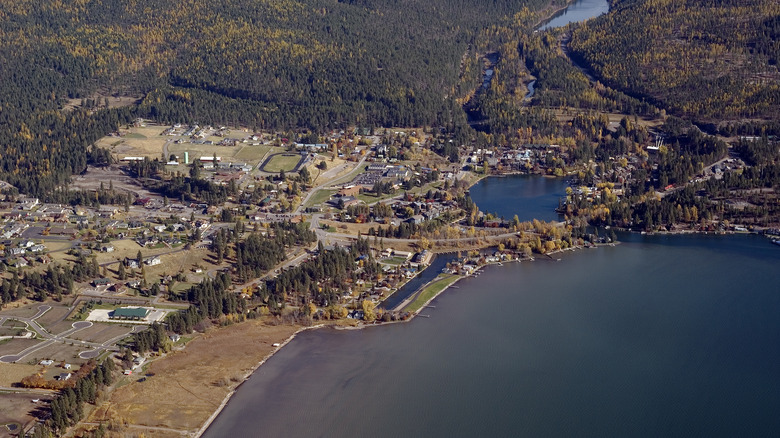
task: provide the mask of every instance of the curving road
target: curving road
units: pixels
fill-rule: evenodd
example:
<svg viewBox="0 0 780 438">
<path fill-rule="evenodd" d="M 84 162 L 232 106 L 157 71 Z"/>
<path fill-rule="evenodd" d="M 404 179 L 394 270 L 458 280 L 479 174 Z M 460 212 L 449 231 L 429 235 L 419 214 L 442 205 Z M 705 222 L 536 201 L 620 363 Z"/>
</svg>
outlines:
<svg viewBox="0 0 780 438">
<path fill-rule="evenodd" d="M 357 164 L 347 175 L 331 180 L 329 180 L 309 190 L 307 194 L 303 199 L 294 212 L 296 214 L 300 214 L 303 207 L 310 198 L 317 192 L 325 187 L 330 186 L 339 182 L 347 176 L 351 174 L 355 169 L 359 169 L 365 162 L 368 157 L 368 154 L 365 154 Z M 335 168 L 327 171 L 325 173 L 335 170 L 339 168 Z M 349 166 L 345 162 L 342 166 Z M 341 171 L 337 172 L 337 174 Z"/>
<path fill-rule="evenodd" d="M 68 343 L 92 348 L 92 350 L 80 353 L 80 357 L 85 358 L 97 357 L 103 350 L 116 349 L 113 343 L 133 333 L 141 330 L 145 328 L 143 325 L 135 326 L 128 332 L 102 343 L 91 342 L 74 339 L 67 337 L 74 333 L 90 327 L 94 324 L 88 321 L 82 321 L 74 322 L 71 328 L 59 334 L 54 334 L 50 333 L 35 320 L 51 309 L 51 306 L 45 305 L 40 305 L 36 315 L 29 318 L 17 317 L 5 317 L 4 320 L 7 319 L 17 320 L 26 323 L 29 329 L 37 333 L 44 341 L 31 346 L 16 354 L 10 355 L 5 355 L 0 358 L 0 362 L 5 363 L 13 363 L 21 360 L 33 353 L 55 343 Z"/>
</svg>

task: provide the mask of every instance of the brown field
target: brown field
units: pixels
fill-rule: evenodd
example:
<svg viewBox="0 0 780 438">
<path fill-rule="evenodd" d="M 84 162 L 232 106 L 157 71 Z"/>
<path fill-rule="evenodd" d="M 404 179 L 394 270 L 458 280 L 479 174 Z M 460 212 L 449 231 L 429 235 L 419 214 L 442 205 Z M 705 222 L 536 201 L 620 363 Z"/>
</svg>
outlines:
<svg viewBox="0 0 780 438">
<path fill-rule="evenodd" d="M 50 330 L 50 325 L 55 324 L 61 321 L 66 317 L 69 312 L 68 307 L 60 304 L 54 303 L 46 303 L 53 307 L 35 321 L 48 330 Z"/>
<path fill-rule="evenodd" d="M 52 240 L 42 239 L 49 253 L 63 251 L 68 249 L 72 246 L 72 242 L 69 240 Z"/>
<path fill-rule="evenodd" d="M 42 367 L 38 365 L 20 364 L 14 364 L 0 363 L 0 387 L 11 387 L 16 383 L 20 382 L 22 378 L 33 374 L 39 371 Z"/>
<path fill-rule="evenodd" d="M 62 361 L 75 364 L 80 364 L 87 361 L 78 357 L 78 354 L 89 349 L 79 346 L 72 346 L 68 344 L 58 343 L 53 343 L 25 357 L 22 361 L 26 363 L 34 359 L 40 360 L 44 358 L 54 360 L 56 363 Z M 46 376 L 53 378 L 54 374 L 48 375 Z"/>
<path fill-rule="evenodd" d="M 147 370 L 147 374 L 154 374 L 144 382 L 136 382 L 137 376 L 132 376 L 132 382 L 115 390 L 110 396 L 108 402 L 94 409 L 88 421 L 106 420 L 106 411 L 110 408 L 110 417 L 125 419 L 130 425 L 162 427 L 191 432 L 197 431 L 218 407 L 223 400 L 257 364 L 274 351 L 273 342 L 283 342 L 301 327 L 291 325 L 269 326 L 260 321 L 249 321 L 223 328 L 212 330 L 190 342 L 184 350 L 172 353 L 166 357 L 152 362 Z"/>
<path fill-rule="evenodd" d="M 13 327 L 5 325 L 1 326 L 0 327 L 0 336 L 15 336 L 23 334 L 25 332 L 23 331 L 24 327 L 23 326 Z"/>
<path fill-rule="evenodd" d="M 19 306 L 15 308 L 4 309 L 0 314 L 4 316 L 14 316 L 18 317 L 27 318 L 34 316 L 38 311 L 38 307 L 42 305 L 42 303 L 36 302 L 32 303 L 26 300 L 21 303 L 15 303 Z"/>
<path fill-rule="evenodd" d="M 117 324 L 104 324 L 96 323 L 91 327 L 80 330 L 74 333 L 70 338 L 81 340 L 102 343 L 121 335 L 131 332 L 132 328 L 127 325 Z"/>
<path fill-rule="evenodd" d="M 168 148 L 169 154 L 175 154 L 183 161 L 183 153 L 188 151 L 190 162 L 202 156 L 211 157 L 215 155 L 222 158 L 223 161 L 234 162 L 245 162 L 256 165 L 269 151 L 278 152 L 284 152 L 284 149 L 270 146 L 252 146 L 239 143 L 236 147 L 220 146 L 216 144 L 210 145 L 186 143 L 175 144 L 171 143 Z M 216 138 L 215 143 L 221 140 L 221 138 Z"/>
<path fill-rule="evenodd" d="M 99 188 L 102 183 L 106 189 L 112 183 L 115 190 L 131 193 L 141 197 L 153 196 L 153 194 L 139 185 L 129 176 L 121 170 L 119 165 L 113 165 L 103 168 L 98 168 L 89 166 L 86 173 L 73 176 L 70 187 L 72 189 L 78 189 L 95 190 Z M 120 159 L 128 154 L 120 154 Z"/>
<path fill-rule="evenodd" d="M 31 339 L 12 339 L 0 342 L 0 356 L 7 355 L 13 355 L 18 353 L 29 347 L 39 343 L 42 341 Z"/>
<path fill-rule="evenodd" d="M 582 110 L 574 109 L 568 109 L 562 110 L 558 109 L 553 111 L 559 122 L 571 122 L 575 115 Z M 663 124 L 663 120 L 659 118 L 657 119 L 653 118 L 637 117 L 637 123 L 642 126 L 647 127 L 655 127 Z M 625 116 L 633 123 L 634 121 L 633 116 L 629 116 L 621 113 L 605 113 L 607 116 L 610 123 L 619 123 Z"/>
<path fill-rule="evenodd" d="M 0 425 L 10 423 L 16 423 L 20 424 L 26 428 L 30 426 L 32 422 L 36 420 L 35 411 L 40 409 L 39 414 L 44 413 L 41 409 L 49 407 L 47 403 L 41 402 L 35 404 L 30 402 L 34 399 L 45 400 L 52 400 L 53 394 L 50 396 L 36 394 L 12 393 L 5 393 L 0 398 Z M 17 432 L 12 434 L 6 427 L 0 427 L 0 438 L 19 436 Z"/>
<path fill-rule="evenodd" d="M 104 99 L 108 98 L 108 108 L 117 108 L 135 105 L 141 102 L 142 98 L 129 96 L 115 97 L 105 94 L 99 93 L 89 97 L 95 99 L 99 105 L 98 108 L 106 108 Z M 76 98 L 74 99 L 70 99 L 63 107 L 63 111 L 68 112 L 81 107 L 81 98 Z"/>
<path fill-rule="evenodd" d="M 54 334 L 59 334 L 67 330 L 73 329 L 72 328 L 73 321 L 64 320 L 49 326 L 44 327 L 51 333 Z"/>
</svg>

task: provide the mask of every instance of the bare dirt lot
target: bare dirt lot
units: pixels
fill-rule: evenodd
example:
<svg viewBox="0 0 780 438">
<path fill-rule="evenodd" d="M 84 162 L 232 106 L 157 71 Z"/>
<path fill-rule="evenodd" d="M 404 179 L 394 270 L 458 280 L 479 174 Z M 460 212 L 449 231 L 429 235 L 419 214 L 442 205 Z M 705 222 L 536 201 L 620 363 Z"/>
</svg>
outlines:
<svg viewBox="0 0 780 438">
<path fill-rule="evenodd" d="M 106 167 L 95 167 L 89 166 L 86 172 L 82 174 L 74 176 L 69 187 L 74 190 L 76 189 L 95 190 L 103 184 L 104 188 L 108 189 L 111 184 L 115 190 L 134 194 L 140 197 L 149 197 L 155 195 L 148 191 L 135 182 L 132 178 L 122 171 L 118 165 L 113 165 Z"/>
<path fill-rule="evenodd" d="M 14 355 L 22 351 L 27 348 L 37 344 L 42 341 L 30 339 L 12 339 L 10 340 L 0 342 L 0 356 L 9 355 Z"/>
<path fill-rule="evenodd" d="M 129 333 L 133 328 L 123 324 L 101 324 L 97 323 L 90 327 L 79 331 L 70 336 L 71 338 L 81 340 L 93 342 L 102 343 L 124 334 Z"/>
<path fill-rule="evenodd" d="M 89 421 L 108 420 L 106 416 L 125 419 L 130 425 L 139 425 L 168 428 L 191 432 L 197 431 L 218 407 L 224 398 L 262 360 L 274 351 L 273 343 L 282 342 L 301 327 L 288 325 L 269 326 L 260 321 L 249 321 L 220 329 L 210 331 L 189 343 L 185 350 L 173 353 L 162 359 L 152 362 L 146 372 L 152 375 L 143 382 L 137 382 L 137 376 L 132 376 L 133 382 L 120 387 L 111 394 L 109 402 L 94 410 Z"/>
<path fill-rule="evenodd" d="M 14 316 L 18 317 L 27 318 L 34 316 L 38 311 L 38 307 L 43 304 L 40 303 L 21 302 L 23 303 L 14 303 L 19 305 L 20 307 L 5 309 L 1 312 L 2 316 Z"/>
<path fill-rule="evenodd" d="M 55 334 L 59 334 L 68 330 L 71 330 L 72 328 L 73 321 L 64 320 L 50 326 L 45 326 L 50 333 Z"/>
<path fill-rule="evenodd" d="M 48 407 L 47 401 L 51 400 L 54 396 L 35 395 L 20 393 L 3 393 L 0 397 L 0 425 L 11 423 L 16 423 L 18 427 L 24 426 L 26 428 L 30 423 L 36 419 L 36 413 L 39 415 L 43 414 L 43 409 Z M 19 436 L 17 429 L 13 434 L 6 426 L 0 427 L 0 438 Z M 39 403 L 31 403 L 35 399 L 39 399 Z"/>
<path fill-rule="evenodd" d="M 53 343 L 45 347 L 32 353 L 24 358 L 24 362 L 35 360 L 39 361 L 45 358 L 53 360 L 57 363 L 64 361 L 73 364 L 81 364 L 87 361 L 78 357 L 79 353 L 90 350 L 91 349 L 80 346 L 73 346 L 68 344 L 58 343 Z M 51 378 L 63 371 L 57 368 L 58 372 L 47 374 L 47 378 Z"/>
<path fill-rule="evenodd" d="M 37 322 L 45 328 L 50 331 L 51 331 L 48 327 L 61 321 L 66 317 L 69 312 L 68 307 L 63 305 L 58 305 L 54 303 L 48 303 L 53 307 L 35 321 Z"/>
</svg>

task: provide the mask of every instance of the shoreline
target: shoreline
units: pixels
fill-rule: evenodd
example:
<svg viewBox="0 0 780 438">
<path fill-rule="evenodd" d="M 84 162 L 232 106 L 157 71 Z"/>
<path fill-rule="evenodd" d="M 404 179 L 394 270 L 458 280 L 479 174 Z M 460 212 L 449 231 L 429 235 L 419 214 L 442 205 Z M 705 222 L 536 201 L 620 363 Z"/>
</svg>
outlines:
<svg viewBox="0 0 780 438">
<path fill-rule="evenodd" d="M 264 364 L 289 343 L 300 333 L 309 330 L 319 329 L 327 326 L 325 323 L 307 327 L 302 327 L 296 331 L 281 343 L 270 353 L 249 370 L 245 374 L 242 379 L 224 398 L 218 407 L 198 430 L 198 431 L 191 435 L 197 438 L 201 437 L 227 405 L 232 397 L 244 383 L 248 381 L 255 372 Z"/>
</svg>

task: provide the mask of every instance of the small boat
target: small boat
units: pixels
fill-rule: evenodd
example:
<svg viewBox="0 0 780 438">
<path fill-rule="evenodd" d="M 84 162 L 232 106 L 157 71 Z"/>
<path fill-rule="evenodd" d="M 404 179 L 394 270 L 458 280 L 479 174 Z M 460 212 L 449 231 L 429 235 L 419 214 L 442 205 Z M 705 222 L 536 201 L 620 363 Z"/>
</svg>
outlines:
<svg viewBox="0 0 780 438">
<path fill-rule="evenodd" d="M 777 245 L 780 245 L 780 240 L 772 240 L 772 244 L 773 243 Z"/>
</svg>

